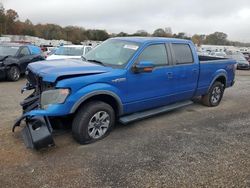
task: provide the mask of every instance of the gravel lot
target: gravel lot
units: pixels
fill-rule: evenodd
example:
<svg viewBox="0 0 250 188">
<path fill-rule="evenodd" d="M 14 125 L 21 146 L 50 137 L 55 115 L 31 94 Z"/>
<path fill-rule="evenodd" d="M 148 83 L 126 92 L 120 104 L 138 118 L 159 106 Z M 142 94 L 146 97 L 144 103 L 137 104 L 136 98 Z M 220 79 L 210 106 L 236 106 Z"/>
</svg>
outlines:
<svg viewBox="0 0 250 188">
<path fill-rule="evenodd" d="M 20 128 L 14 133 L 10 132 L 14 120 L 22 113 L 18 103 L 25 97 L 20 94 L 20 89 L 25 83 L 24 79 L 14 83 L 8 82 L 0 82 L 0 187 L 40 187 L 44 188 L 51 187 L 250 187 L 250 71 L 238 71 L 237 76 L 237 81 L 234 87 L 226 90 L 221 106 L 214 108 L 208 108 L 197 103 L 178 110 L 124 126 L 119 124 L 112 133 L 105 139 L 93 144 L 81 146 L 74 141 L 70 132 L 55 136 L 56 147 L 39 151 L 33 151 L 25 148 L 20 133 Z"/>
</svg>

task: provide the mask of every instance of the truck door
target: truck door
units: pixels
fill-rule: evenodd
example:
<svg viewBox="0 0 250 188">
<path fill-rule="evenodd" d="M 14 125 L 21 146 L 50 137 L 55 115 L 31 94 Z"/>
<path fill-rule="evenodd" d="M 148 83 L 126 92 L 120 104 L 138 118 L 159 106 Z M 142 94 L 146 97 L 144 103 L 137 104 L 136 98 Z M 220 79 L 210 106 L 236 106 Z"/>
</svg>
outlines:
<svg viewBox="0 0 250 188">
<path fill-rule="evenodd" d="M 21 47 L 21 48 L 18 55 L 19 63 L 21 70 L 21 72 L 24 72 L 28 64 L 32 60 L 31 53 L 28 47 L 24 46 L 25 47 Z"/>
<path fill-rule="evenodd" d="M 198 81 L 199 73 L 199 62 L 198 62 L 194 59 L 192 50 L 189 44 L 187 43 L 173 43 L 168 46 L 170 46 L 173 62 L 172 72 L 173 76 L 172 83 L 173 81 L 172 90 L 173 101 L 177 101 L 190 99 L 193 97 L 196 90 Z"/>
<path fill-rule="evenodd" d="M 146 72 L 134 73 L 131 68 L 127 74 L 127 81 L 128 87 L 125 108 L 126 112 L 130 113 L 155 107 L 161 106 L 171 102 L 171 99 L 169 95 L 171 92 L 171 82 L 168 77 L 167 73 L 169 68 L 169 56 L 164 43 L 160 44 L 154 44 L 150 45 L 145 48 L 134 62 L 133 66 L 139 62 L 144 61 L 151 62 L 154 66 L 152 72 Z"/>
</svg>

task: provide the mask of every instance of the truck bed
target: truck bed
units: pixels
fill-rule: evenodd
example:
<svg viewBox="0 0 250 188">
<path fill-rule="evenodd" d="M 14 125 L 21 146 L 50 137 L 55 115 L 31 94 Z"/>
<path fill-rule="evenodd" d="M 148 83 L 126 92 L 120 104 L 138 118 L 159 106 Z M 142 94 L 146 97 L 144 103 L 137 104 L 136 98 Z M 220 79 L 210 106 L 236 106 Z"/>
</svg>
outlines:
<svg viewBox="0 0 250 188">
<path fill-rule="evenodd" d="M 208 56 L 199 56 L 200 64 L 200 71 L 198 84 L 197 91 L 197 95 L 202 95 L 206 93 L 208 88 L 209 88 L 211 83 L 213 83 L 213 79 L 215 79 L 215 77 L 216 73 L 221 72 L 227 76 L 226 85 L 225 87 L 227 87 L 231 86 L 232 82 L 234 79 L 234 64 L 235 64 L 234 60 L 225 58 L 212 57 Z"/>
<path fill-rule="evenodd" d="M 199 57 L 199 61 L 202 63 L 208 61 L 222 60 L 228 59 L 226 58 L 215 57 L 209 56 L 197 56 Z"/>
</svg>

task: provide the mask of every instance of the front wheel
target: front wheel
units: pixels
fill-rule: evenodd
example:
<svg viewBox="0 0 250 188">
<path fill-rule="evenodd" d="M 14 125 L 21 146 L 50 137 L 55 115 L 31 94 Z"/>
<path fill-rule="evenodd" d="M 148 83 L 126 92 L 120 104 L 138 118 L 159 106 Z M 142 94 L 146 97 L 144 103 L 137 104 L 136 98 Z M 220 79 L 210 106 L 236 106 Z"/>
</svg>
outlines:
<svg viewBox="0 0 250 188">
<path fill-rule="evenodd" d="M 99 101 L 92 101 L 81 107 L 77 113 L 73 121 L 72 130 L 73 136 L 77 142 L 81 144 L 85 144 L 89 143 L 94 142 L 103 138 L 109 134 L 113 127 L 115 122 L 115 114 L 113 109 L 109 104 Z"/>
<path fill-rule="evenodd" d="M 7 79 L 11 81 L 18 81 L 20 77 L 21 73 L 20 74 L 20 69 L 16 66 L 11 66 L 7 72 Z"/>
<path fill-rule="evenodd" d="M 220 82 L 215 82 L 212 86 L 207 94 L 202 97 L 202 103 L 207 106 L 212 107 L 218 106 L 223 96 L 224 92 L 224 85 Z"/>
</svg>

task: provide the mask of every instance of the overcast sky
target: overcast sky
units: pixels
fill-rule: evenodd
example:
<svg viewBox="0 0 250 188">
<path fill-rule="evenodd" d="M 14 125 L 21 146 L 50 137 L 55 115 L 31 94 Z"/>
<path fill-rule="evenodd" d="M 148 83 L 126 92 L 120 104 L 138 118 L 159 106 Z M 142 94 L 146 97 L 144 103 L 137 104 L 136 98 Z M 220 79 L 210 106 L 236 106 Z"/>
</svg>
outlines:
<svg viewBox="0 0 250 188">
<path fill-rule="evenodd" d="M 155 29 L 160 28 L 171 27 L 174 33 L 181 32 L 185 32 L 191 35 L 196 33 L 203 34 L 208 34 L 217 31 L 222 31 L 228 34 L 230 40 L 238 40 L 244 42 L 250 42 L 250 0 L 1 0 L 6 10 L 11 8 L 17 11 L 21 20 L 29 19 L 34 23 L 55 23 L 63 26 L 70 25 L 74 25 L 84 27 L 88 29 L 104 29 L 111 33 L 117 33 L 121 31 L 132 33 L 142 29 L 152 33 Z"/>
</svg>

